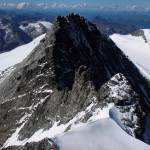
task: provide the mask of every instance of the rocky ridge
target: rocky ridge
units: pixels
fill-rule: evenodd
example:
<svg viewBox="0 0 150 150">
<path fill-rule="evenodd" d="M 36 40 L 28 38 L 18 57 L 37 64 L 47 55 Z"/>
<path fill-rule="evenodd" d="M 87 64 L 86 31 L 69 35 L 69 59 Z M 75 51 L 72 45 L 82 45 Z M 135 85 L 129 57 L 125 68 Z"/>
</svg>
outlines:
<svg viewBox="0 0 150 150">
<path fill-rule="evenodd" d="M 0 85 L 0 116 L 1 126 L 0 131 L 1 135 L 0 140 L 0 145 L 3 146 L 8 147 L 14 144 L 14 142 L 18 145 L 32 141 L 33 137 L 36 136 L 36 132 L 41 132 L 48 133 L 49 137 L 54 136 L 52 130 L 55 125 L 58 130 L 61 125 L 65 125 L 65 126 L 62 132 L 67 131 L 80 122 L 86 123 L 90 120 L 94 112 L 97 113 L 102 109 L 111 103 L 113 103 L 119 114 L 122 121 L 121 127 L 133 136 L 144 140 L 143 138 L 144 126 L 140 126 L 144 123 L 145 114 L 147 115 L 149 106 L 149 99 L 150 95 L 148 93 L 149 86 L 147 80 L 142 76 L 134 65 L 109 38 L 101 34 L 98 30 L 95 25 L 89 22 L 79 15 L 74 14 L 70 14 L 65 16 L 58 16 L 51 30 L 49 30 L 45 38 L 41 42 L 39 46 L 35 48 L 33 52 L 13 71 L 11 75 L 4 80 Z M 145 107 L 145 113 L 142 111 Z M 115 75 L 114 79 L 110 79 Z M 11 139 L 14 139 L 13 144 Z"/>
</svg>

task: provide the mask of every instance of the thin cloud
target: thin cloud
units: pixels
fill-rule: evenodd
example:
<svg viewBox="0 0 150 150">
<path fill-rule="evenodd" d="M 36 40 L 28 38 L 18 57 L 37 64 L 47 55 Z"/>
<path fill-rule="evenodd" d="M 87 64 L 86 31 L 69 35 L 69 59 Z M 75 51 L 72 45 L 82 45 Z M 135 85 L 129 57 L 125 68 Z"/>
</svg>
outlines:
<svg viewBox="0 0 150 150">
<path fill-rule="evenodd" d="M 32 7 L 32 4 L 25 2 L 17 4 L 16 8 L 19 9 L 28 8 Z"/>
<path fill-rule="evenodd" d="M 14 8 L 18 9 L 35 8 L 47 9 L 56 8 L 79 8 L 80 9 L 84 8 L 91 9 L 108 10 L 120 10 L 137 11 L 145 11 L 149 12 L 150 10 L 150 8 L 148 7 L 141 7 L 134 5 L 132 7 L 128 7 L 124 8 L 118 5 L 110 6 L 104 6 L 100 5 L 98 6 L 90 5 L 86 3 L 78 4 L 73 4 L 71 5 L 63 3 L 55 3 L 51 4 L 47 3 L 43 3 L 33 4 L 29 2 L 24 2 L 20 3 L 0 3 L 0 8 L 11 8 L 9 9 Z"/>
<path fill-rule="evenodd" d="M 138 6 L 134 5 L 130 8 L 133 10 L 144 10 L 146 8 Z"/>
<path fill-rule="evenodd" d="M 49 4 L 47 3 L 38 3 L 36 6 L 40 8 L 46 9 L 49 8 Z"/>
</svg>

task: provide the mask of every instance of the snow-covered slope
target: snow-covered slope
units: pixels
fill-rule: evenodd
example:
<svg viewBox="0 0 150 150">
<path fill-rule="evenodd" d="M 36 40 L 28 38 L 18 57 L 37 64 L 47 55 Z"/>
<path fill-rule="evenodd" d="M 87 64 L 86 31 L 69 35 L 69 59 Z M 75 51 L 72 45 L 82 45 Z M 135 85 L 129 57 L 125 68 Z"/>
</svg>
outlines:
<svg viewBox="0 0 150 150">
<path fill-rule="evenodd" d="M 39 21 L 39 23 L 43 24 L 47 29 L 51 28 L 52 24 L 52 23 L 45 21 Z"/>
<path fill-rule="evenodd" d="M 143 30 L 148 43 L 149 43 L 150 46 L 150 29 L 145 29 Z"/>
<path fill-rule="evenodd" d="M 45 34 L 44 34 L 40 36 L 35 39 L 31 42 L 27 44 L 20 46 L 11 51 L 0 54 L 0 83 L 8 76 L 9 76 L 11 72 L 15 69 L 15 65 L 23 61 L 23 59 L 25 59 L 30 52 L 39 44 L 40 40 L 44 38 Z"/>
<path fill-rule="evenodd" d="M 115 34 L 111 36 L 110 37 L 123 52 L 131 59 L 143 74 L 149 78 L 150 78 L 150 45 L 150 29 L 145 29 L 140 31 L 143 31 L 143 36 L 141 35 L 137 36 L 139 35 L 125 35 Z"/>
<path fill-rule="evenodd" d="M 27 44 L 20 46 L 9 52 L 4 53 L 0 54 L 0 71 L 2 71 L 10 67 L 11 66 L 15 65 L 19 63 L 25 58 L 26 58 L 29 53 L 39 44 L 40 40 L 44 38 L 45 34 L 44 34 L 40 36 L 35 39 L 31 42 Z"/>
<path fill-rule="evenodd" d="M 150 146 L 130 136 L 126 133 L 110 118 L 105 118 L 107 119 L 101 119 L 94 122 L 86 125 L 82 127 L 76 129 L 61 136 L 57 137 L 53 139 L 54 142 L 60 150 L 107 150 L 149 150 L 150 148 Z"/>
</svg>

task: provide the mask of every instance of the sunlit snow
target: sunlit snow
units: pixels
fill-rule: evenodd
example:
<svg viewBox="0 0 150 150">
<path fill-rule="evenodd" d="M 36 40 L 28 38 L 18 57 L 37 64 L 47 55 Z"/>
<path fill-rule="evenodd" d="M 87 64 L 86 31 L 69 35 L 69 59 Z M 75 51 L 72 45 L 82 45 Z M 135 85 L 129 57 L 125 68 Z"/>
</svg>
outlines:
<svg viewBox="0 0 150 150">
<path fill-rule="evenodd" d="M 39 23 L 43 24 L 47 29 L 51 28 L 52 24 L 52 23 L 45 21 L 39 21 Z"/>
<path fill-rule="evenodd" d="M 130 136 L 119 127 L 115 121 L 110 118 L 105 118 L 107 119 L 101 119 L 91 123 L 79 128 L 65 134 L 61 136 L 53 138 L 53 140 L 57 145 L 59 148 L 59 150 L 149 150 L 150 148 L 150 146 Z"/>
<path fill-rule="evenodd" d="M 45 34 L 44 34 L 40 36 L 35 39 L 31 42 L 29 43 L 18 47 L 13 50 L 12 50 L 9 52 L 7 52 L 0 54 L 0 71 L 2 71 L 10 67 L 11 66 L 15 65 L 23 61 L 23 59 L 25 59 L 30 52 L 34 49 L 45 36 Z"/>
<path fill-rule="evenodd" d="M 115 34 L 111 36 L 110 37 L 123 52 L 132 60 L 139 69 L 146 77 L 150 78 L 150 29 L 144 29 L 144 34 L 147 40 L 147 42 L 146 43 L 142 36 L 136 37 L 138 36 L 126 35 Z"/>
</svg>

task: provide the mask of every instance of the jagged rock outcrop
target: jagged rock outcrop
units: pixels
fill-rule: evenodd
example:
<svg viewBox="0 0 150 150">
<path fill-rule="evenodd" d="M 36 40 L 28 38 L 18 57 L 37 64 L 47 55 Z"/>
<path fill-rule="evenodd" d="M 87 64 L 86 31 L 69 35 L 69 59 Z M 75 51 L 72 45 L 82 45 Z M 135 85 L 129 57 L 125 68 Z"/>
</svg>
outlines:
<svg viewBox="0 0 150 150">
<path fill-rule="evenodd" d="M 49 137 L 53 135 L 53 131 L 51 131 L 54 127 L 58 127 L 63 124 L 64 126 L 62 132 L 69 130 L 71 127 L 79 122 L 87 122 L 95 111 L 108 105 L 108 103 L 115 103 L 117 109 L 123 115 L 129 112 L 126 110 L 131 110 L 129 117 L 124 117 L 123 120 L 124 121 L 123 125 L 131 135 L 133 135 L 141 139 L 143 138 L 144 126 L 140 125 L 144 123 L 142 115 L 143 113 L 143 107 L 147 116 L 150 101 L 149 100 L 150 96 L 148 92 L 149 88 L 147 80 L 142 76 L 134 65 L 109 38 L 101 34 L 98 30 L 95 25 L 87 21 L 81 16 L 74 14 L 70 14 L 65 16 L 58 16 L 52 28 L 41 42 L 27 58 L 13 71 L 11 75 L 4 80 L 0 85 L 0 122 L 1 126 L 0 131 L 0 145 L 10 146 L 16 143 L 21 144 L 24 139 L 27 143 L 36 136 L 35 132 L 48 132 Z M 122 97 L 113 97 L 112 88 L 110 87 L 115 87 L 119 84 L 117 92 Z M 116 76 L 117 80 L 110 80 L 115 74 Z M 123 75 L 116 75 L 116 73 L 122 73 Z M 119 91 L 123 91 L 124 95 Z M 133 132 L 129 131 L 133 128 Z M 137 97 L 136 91 L 139 95 Z M 104 84 L 108 81 L 107 85 Z M 142 109 L 138 106 L 141 105 Z"/>
<path fill-rule="evenodd" d="M 138 94 L 134 92 L 131 86 L 124 76 L 121 74 L 117 74 L 101 87 L 104 89 L 99 95 L 105 97 L 104 101 L 107 103 L 114 103 L 115 108 L 111 110 L 110 111 L 110 115 L 116 122 L 118 119 L 121 120 L 123 125 L 121 125 L 121 126 L 126 132 L 135 137 L 136 137 L 140 138 L 143 131 L 142 120 L 145 115 L 145 112 L 141 110 L 140 101 L 142 101 L 142 100 Z M 114 118 L 112 111 L 118 111 L 119 117 L 120 118 Z M 106 96 L 103 96 L 104 95 Z"/>
</svg>

